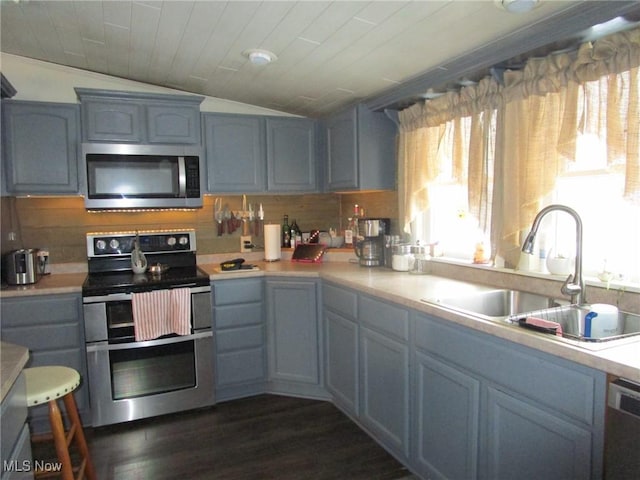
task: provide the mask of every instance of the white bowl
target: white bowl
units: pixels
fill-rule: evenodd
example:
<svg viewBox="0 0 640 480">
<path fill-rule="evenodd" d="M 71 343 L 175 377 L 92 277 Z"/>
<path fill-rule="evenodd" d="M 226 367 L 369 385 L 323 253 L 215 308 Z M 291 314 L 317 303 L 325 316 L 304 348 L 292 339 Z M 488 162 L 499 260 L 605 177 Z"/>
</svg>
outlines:
<svg viewBox="0 0 640 480">
<path fill-rule="evenodd" d="M 560 275 L 567 275 L 573 272 L 574 268 L 574 258 L 558 257 L 553 257 L 551 256 L 547 258 L 546 263 L 547 268 L 551 274 Z"/>
</svg>

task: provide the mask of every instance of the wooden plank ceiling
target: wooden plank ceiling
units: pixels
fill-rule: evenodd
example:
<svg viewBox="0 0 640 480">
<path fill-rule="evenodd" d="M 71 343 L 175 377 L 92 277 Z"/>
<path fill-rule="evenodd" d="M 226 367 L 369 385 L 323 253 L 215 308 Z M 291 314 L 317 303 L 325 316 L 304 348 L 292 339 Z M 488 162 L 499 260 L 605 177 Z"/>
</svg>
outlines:
<svg viewBox="0 0 640 480">
<path fill-rule="evenodd" d="M 426 72 L 435 71 L 447 62 L 473 52 L 479 46 L 507 40 L 514 35 L 593 2 L 571 1 L 543 1 L 531 13 L 515 15 L 507 13 L 492 0 L 476 1 L 168 1 L 14 1 L 1 2 L 1 52 L 199 94 L 227 99 L 309 117 L 322 117 L 350 104 L 389 92 L 415 81 Z M 277 54 L 277 61 L 265 66 L 252 65 L 242 52 L 252 48 L 265 49 Z"/>
</svg>

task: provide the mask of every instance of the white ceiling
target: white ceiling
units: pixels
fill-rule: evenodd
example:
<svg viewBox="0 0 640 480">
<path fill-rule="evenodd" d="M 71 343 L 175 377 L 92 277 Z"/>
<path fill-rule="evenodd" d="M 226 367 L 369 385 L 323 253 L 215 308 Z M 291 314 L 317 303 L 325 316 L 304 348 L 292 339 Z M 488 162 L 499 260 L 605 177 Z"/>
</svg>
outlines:
<svg viewBox="0 0 640 480">
<path fill-rule="evenodd" d="M 194 93 L 231 100 L 311 117 L 321 117 L 349 104 L 377 97 L 382 107 L 402 99 L 397 95 L 416 96 L 437 81 L 449 80 L 453 77 L 559 39 L 559 35 L 571 35 L 593 23 L 581 13 L 600 3 L 627 5 L 635 2 L 544 1 L 530 13 L 517 15 L 507 13 L 496 5 L 494 0 L 468 1 L 212 1 L 1 1 L 1 51 L 12 54 Z M 241 52 L 251 48 L 268 49 L 278 56 L 277 62 L 260 67 L 251 64 Z M 603 15 L 600 8 L 594 18 L 600 19 Z"/>
</svg>

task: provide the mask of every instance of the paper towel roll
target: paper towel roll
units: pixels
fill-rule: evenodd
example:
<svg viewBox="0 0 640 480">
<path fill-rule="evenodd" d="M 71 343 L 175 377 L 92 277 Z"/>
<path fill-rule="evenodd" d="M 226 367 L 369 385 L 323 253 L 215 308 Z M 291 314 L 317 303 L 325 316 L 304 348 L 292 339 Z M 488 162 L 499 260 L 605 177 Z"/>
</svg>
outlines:
<svg viewBox="0 0 640 480">
<path fill-rule="evenodd" d="M 265 261 L 278 261 L 281 257 L 281 227 L 277 224 L 265 224 L 264 227 Z"/>
</svg>

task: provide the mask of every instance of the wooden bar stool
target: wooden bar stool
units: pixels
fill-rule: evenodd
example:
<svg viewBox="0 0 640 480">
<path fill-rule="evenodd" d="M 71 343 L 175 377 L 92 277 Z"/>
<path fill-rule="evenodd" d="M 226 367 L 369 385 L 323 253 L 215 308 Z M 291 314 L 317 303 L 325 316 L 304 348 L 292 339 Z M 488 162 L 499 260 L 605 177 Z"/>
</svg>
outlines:
<svg viewBox="0 0 640 480">
<path fill-rule="evenodd" d="M 32 435 L 32 442 L 40 442 L 53 439 L 58 460 L 61 464 L 60 472 L 35 471 L 34 474 L 36 478 L 59 476 L 64 480 L 77 480 L 85 478 L 89 480 L 96 480 L 96 474 L 92 463 L 74 398 L 73 393 L 80 383 L 80 376 L 78 372 L 71 368 L 60 366 L 44 366 L 24 369 L 26 384 L 27 405 L 31 407 L 48 403 L 51 433 L 42 435 Z M 73 440 L 82 458 L 80 465 L 74 469 L 71 461 L 69 449 Z M 62 398 L 70 425 L 66 432 L 57 398 Z M 78 477 L 73 477 L 76 472 Z"/>
</svg>

